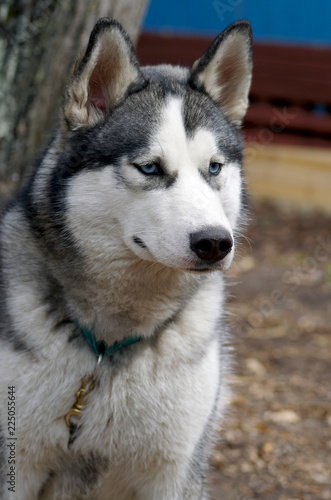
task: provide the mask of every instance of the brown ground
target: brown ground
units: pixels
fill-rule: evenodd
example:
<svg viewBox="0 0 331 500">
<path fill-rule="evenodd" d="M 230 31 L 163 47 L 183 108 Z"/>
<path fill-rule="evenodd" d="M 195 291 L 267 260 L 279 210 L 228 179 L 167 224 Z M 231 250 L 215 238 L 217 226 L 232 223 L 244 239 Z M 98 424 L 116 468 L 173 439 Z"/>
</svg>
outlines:
<svg viewBox="0 0 331 500">
<path fill-rule="evenodd" d="M 331 407 L 330 403 L 331 353 L 331 218 L 311 213 L 300 214 L 265 204 L 252 207 L 252 222 L 246 233 L 251 241 L 251 249 L 246 243 L 241 250 L 232 269 L 230 280 L 237 284 L 229 289 L 233 296 L 228 307 L 233 315 L 230 319 L 237 358 L 233 379 L 234 394 L 229 415 L 223 423 L 220 442 L 213 456 L 212 491 L 214 500 L 244 500 L 249 499 L 282 500 L 304 500 L 331 499 Z"/>
</svg>

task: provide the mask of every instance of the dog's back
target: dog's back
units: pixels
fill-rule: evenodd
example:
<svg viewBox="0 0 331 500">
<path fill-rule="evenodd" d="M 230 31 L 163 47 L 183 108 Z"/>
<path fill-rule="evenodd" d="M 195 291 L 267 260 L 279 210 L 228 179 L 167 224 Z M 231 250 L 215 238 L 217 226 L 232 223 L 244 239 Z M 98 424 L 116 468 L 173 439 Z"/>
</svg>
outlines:
<svg viewBox="0 0 331 500">
<path fill-rule="evenodd" d="M 230 267 L 235 247 L 235 232 L 242 213 L 241 139 L 238 128 L 246 110 L 251 74 L 251 34 L 248 22 L 238 22 L 223 32 L 191 70 L 173 66 L 140 67 L 131 44 L 121 26 L 113 20 L 102 19 L 93 30 L 87 50 L 77 62 L 64 100 L 62 125 L 53 138 L 26 188 L 5 214 L 1 227 L 0 431 L 2 451 L 1 499 L 55 499 L 177 500 L 207 498 L 204 488 L 208 453 L 217 419 L 221 416 L 227 400 L 226 377 L 229 361 L 222 310 L 224 291 L 222 271 Z M 14 463 L 9 461 L 7 438 L 11 438 Z M 8 435 L 8 408 L 15 428 Z"/>
</svg>

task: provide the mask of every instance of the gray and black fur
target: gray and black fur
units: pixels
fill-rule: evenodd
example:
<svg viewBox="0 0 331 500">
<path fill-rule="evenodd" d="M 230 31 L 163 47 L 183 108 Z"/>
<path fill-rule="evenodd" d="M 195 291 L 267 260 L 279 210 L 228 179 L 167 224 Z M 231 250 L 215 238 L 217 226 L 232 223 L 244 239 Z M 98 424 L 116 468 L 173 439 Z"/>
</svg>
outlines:
<svg viewBox="0 0 331 500">
<path fill-rule="evenodd" d="M 126 33 L 116 21 L 104 18 L 96 24 L 85 52 L 77 61 L 64 100 L 61 123 L 26 187 L 4 213 L 0 230 L 0 412 L 1 494 L 3 499 L 38 500 L 78 499 L 103 500 L 196 500 L 209 498 L 205 487 L 208 457 L 216 426 L 226 407 L 229 358 L 222 307 L 224 299 L 223 271 L 230 266 L 244 202 L 244 190 L 241 172 L 242 144 L 239 126 L 247 107 L 251 73 L 251 28 L 245 20 L 229 26 L 191 69 L 171 66 L 141 67 Z M 80 329 L 92 330 L 97 340 L 104 340 L 109 345 L 137 335 L 142 339 L 101 362 L 94 390 L 89 393 L 81 416 L 71 431 L 64 421 L 85 375 L 94 373 L 97 359 Z M 6 479 L 6 406 L 8 386 L 15 386 L 17 397 L 17 473 L 16 496 L 7 488 Z"/>
</svg>

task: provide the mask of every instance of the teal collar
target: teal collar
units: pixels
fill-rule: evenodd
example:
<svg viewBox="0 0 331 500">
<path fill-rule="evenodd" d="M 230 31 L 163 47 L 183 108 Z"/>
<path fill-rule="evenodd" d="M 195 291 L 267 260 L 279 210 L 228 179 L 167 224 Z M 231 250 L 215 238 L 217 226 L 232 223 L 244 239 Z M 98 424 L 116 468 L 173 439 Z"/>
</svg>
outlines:
<svg viewBox="0 0 331 500">
<path fill-rule="evenodd" d="M 97 342 L 92 330 L 89 330 L 81 327 L 75 319 L 74 322 L 86 339 L 94 353 L 95 353 L 97 357 L 101 356 L 103 357 L 107 357 L 111 355 L 117 351 L 123 348 L 140 341 L 142 337 L 137 336 L 126 338 L 120 342 L 117 341 L 110 346 L 108 346 L 106 342 L 102 340 Z"/>
</svg>

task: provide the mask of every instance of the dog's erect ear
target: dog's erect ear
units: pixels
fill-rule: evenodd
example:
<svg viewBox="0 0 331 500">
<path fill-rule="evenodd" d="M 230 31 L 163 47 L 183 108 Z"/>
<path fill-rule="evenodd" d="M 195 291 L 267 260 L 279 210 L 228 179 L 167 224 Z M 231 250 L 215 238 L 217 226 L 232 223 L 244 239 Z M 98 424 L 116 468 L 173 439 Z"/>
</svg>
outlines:
<svg viewBox="0 0 331 500">
<path fill-rule="evenodd" d="M 137 90 L 145 85 L 145 80 L 141 72 L 135 52 L 131 42 L 121 25 L 115 20 L 108 18 L 102 18 L 96 24 L 91 34 L 87 48 L 77 60 L 72 71 L 72 80 L 66 91 L 63 110 L 66 126 L 71 130 L 77 130 L 83 127 L 89 127 L 94 125 L 101 119 L 125 97 L 129 90 Z"/>
<path fill-rule="evenodd" d="M 218 102 L 223 111 L 230 121 L 236 125 L 240 125 L 248 106 L 248 95 L 250 87 L 252 72 L 252 31 L 249 21 L 240 21 L 231 25 L 217 37 L 202 57 L 194 63 L 190 80 L 191 87 L 206 91 L 212 98 Z"/>
</svg>

